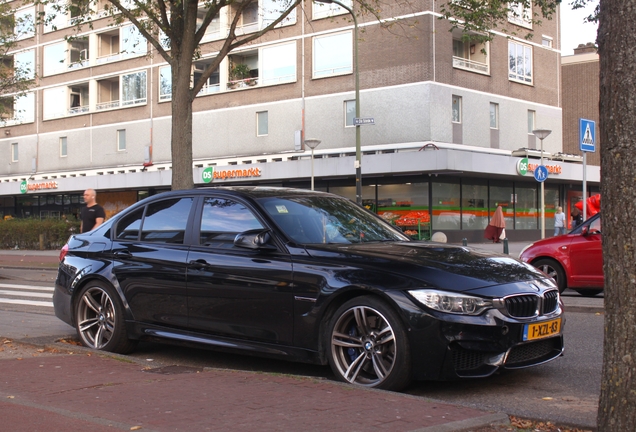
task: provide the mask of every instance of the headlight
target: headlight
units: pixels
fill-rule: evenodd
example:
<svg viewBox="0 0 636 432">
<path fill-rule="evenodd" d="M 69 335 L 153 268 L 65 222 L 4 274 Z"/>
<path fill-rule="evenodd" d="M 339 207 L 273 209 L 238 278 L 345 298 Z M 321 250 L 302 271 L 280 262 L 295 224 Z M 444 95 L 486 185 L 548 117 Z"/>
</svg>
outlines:
<svg viewBox="0 0 636 432">
<path fill-rule="evenodd" d="M 492 308 L 492 301 L 477 297 L 434 290 L 423 289 L 421 290 L 412 290 L 407 292 L 425 306 L 438 311 L 455 314 L 478 315 L 488 308 Z"/>
</svg>

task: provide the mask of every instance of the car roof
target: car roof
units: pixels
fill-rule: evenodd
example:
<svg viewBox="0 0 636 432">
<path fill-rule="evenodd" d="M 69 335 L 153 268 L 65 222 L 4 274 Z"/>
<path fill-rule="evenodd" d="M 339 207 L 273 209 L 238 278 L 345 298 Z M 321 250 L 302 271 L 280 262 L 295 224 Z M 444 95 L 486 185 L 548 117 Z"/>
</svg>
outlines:
<svg viewBox="0 0 636 432">
<path fill-rule="evenodd" d="M 301 196 L 327 196 L 337 198 L 343 198 L 332 194 L 324 192 L 293 188 L 260 186 L 220 186 L 216 187 L 205 187 L 189 189 L 168 191 L 149 197 L 150 198 L 167 198 L 171 196 L 196 195 L 204 195 L 213 192 L 235 196 L 239 196 L 248 197 L 253 199 L 266 198 L 270 197 L 289 198 Z"/>
</svg>

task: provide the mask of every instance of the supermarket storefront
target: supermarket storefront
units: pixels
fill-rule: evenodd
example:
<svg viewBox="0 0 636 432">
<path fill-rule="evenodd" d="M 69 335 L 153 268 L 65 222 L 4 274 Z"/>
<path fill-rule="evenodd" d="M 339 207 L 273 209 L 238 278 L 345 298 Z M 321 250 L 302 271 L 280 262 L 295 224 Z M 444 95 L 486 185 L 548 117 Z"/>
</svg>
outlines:
<svg viewBox="0 0 636 432">
<path fill-rule="evenodd" d="M 363 205 L 400 227 L 415 238 L 427 238 L 431 232 L 443 231 L 451 242 L 458 242 L 465 237 L 470 242 L 483 242 L 483 231 L 498 205 L 503 207 L 508 237 L 512 240 L 532 240 L 539 237 L 540 225 L 539 197 L 540 185 L 533 177 L 532 168 L 538 164 L 538 159 L 528 158 L 526 172 L 519 172 L 519 162 L 525 158 L 512 156 L 510 152 L 488 149 L 461 148 L 450 145 L 446 148 L 436 145 L 434 151 L 423 146 L 403 148 L 388 152 L 383 149 L 363 154 Z M 104 206 L 109 217 L 144 197 L 170 189 L 171 172 L 158 166 L 156 170 L 100 175 L 68 176 L 42 180 L 26 180 L 0 183 L 0 215 L 19 217 L 75 217 L 82 205 L 82 191 L 93 187 L 98 193 L 98 202 Z M 194 178 L 197 187 L 247 184 L 306 188 L 310 187 L 311 158 L 303 153 L 283 159 L 273 155 L 268 160 L 246 166 L 245 161 L 214 161 L 195 165 Z M 567 215 L 571 206 L 582 198 L 582 164 L 573 162 L 552 160 L 545 162 L 551 173 L 545 184 L 545 209 L 546 230 L 553 228 L 553 215 L 556 207 L 562 206 Z M 350 153 L 331 151 L 316 152 L 314 161 L 315 189 L 334 193 L 355 200 L 354 156 Z M 587 167 L 588 194 L 599 193 L 600 167 Z"/>
</svg>

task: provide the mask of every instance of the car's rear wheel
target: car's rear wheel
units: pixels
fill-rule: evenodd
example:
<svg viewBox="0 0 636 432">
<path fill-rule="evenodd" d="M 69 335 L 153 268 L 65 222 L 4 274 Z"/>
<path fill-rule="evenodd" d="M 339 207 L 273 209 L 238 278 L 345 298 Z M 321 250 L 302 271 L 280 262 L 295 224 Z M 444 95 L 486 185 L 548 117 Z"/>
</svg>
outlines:
<svg viewBox="0 0 636 432">
<path fill-rule="evenodd" d="M 561 294 L 567 287 L 565 274 L 563 269 L 560 264 L 556 261 L 551 259 L 541 259 L 533 263 L 534 266 L 545 273 L 556 281 L 558 289 Z"/>
<path fill-rule="evenodd" d="M 81 288 L 76 306 L 76 330 L 83 344 L 89 348 L 124 354 L 133 351 L 137 344 L 137 341 L 129 339 L 126 333 L 122 304 L 114 289 L 110 286 L 100 282 L 94 281 Z"/>
<path fill-rule="evenodd" d="M 330 346 L 328 352 L 330 366 L 339 380 L 362 386 L 398 391 L 407 386 L 411 378 L 411 363 L 409 343 L 404 327 L 396 313 L 378 298 L 363 296 L 348 301 L 337 310 L 330 322 L 329 327 Z"/>
<path fill-rule="evenodd" d="M 604 290 L 601 289 L 577 289 L 576 292 L 585 297 L 593 297 L 599 294 Z"/>
</svg>

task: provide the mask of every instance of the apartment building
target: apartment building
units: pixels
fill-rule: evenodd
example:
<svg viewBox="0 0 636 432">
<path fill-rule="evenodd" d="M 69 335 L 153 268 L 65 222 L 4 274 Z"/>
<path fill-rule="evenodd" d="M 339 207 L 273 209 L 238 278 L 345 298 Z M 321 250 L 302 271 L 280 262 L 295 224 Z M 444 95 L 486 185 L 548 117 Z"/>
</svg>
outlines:
<svg viewBox="0 0 636 432">
<path fill-rule="evenodd" d="M 442 19 L 436 2 L 416 1 L 406 5 L 392 4 L 382 11 L 384 22 L 369 16 L 358 16 L 358 56 L 354 50 L 355 26 L 348 11 L 336 5 L 304 2 L 276 30 L 230 54 L 208 81 L 194 102 L 193 135 L 194 182 L 198 186 L 252 184 L 309 188 L 313 170 L 316 188 L 355 199 L 356 128 L 360 128 L 363 205 L 392 221 L 416 214 L 418 225 L 406 227 L 416 238 L 426 238 L 434 231 L 443 231 L 451 241 L 478 241 L 497 206 L 503 206 L 509 239 L 535 239 L 539 231 L 539 185 L 531 172 L 540 163 L 541 149 L 550 175 L 545 184 L 546 226 L 550 227 L 552 210 L 565 202 L 567 190 L 581 186 L 580 158 L 568 157 L 563 150 L 561 84 L 558 19 L 546 21 L 530 41 L 496 32 L 492 42 L 469 41 Z M 21 217 L 55 217 L 78 214 L 84 188 L 95 188 L 109 216 L 145 196 L 171 188 L 171 93 L 170 68 L 131 24 L 113 27 L 105 15 L 70 41 L 63 37 L 72 33 L 75 16 L 64 16 L 44 25 L 21 29 L 22 44 L 12 55 L 13 61 L 32 65 L 37 74 L 36 84 L 28 95 L 14 100 L 15 109 L 0 131 L 0 153 L 7 163 L 0 164 L 0 214 Z M 214 58 L 234 10 L 229 6 L 208 28 L 199 59 L 192 66 L 192 80 Z M 261 0 L 242 14 L 240 32 L 254 32 L 272 21 L 271 0 Z M 507 22 L 510 32 L 532 28 L 527 10 Z M 591 190 L 599 186 L 598 167 L 586 173 Z M 359 79 L 360 120 L 356 120 L 355 77 Z M 542 142 L 531 132 L 539 128 L 553 131 Z M 305 139 L 319 140 L 313 160 Z M 27 5 L 16 13 L 35 16 L 36 8 Z"/>
</svg>

